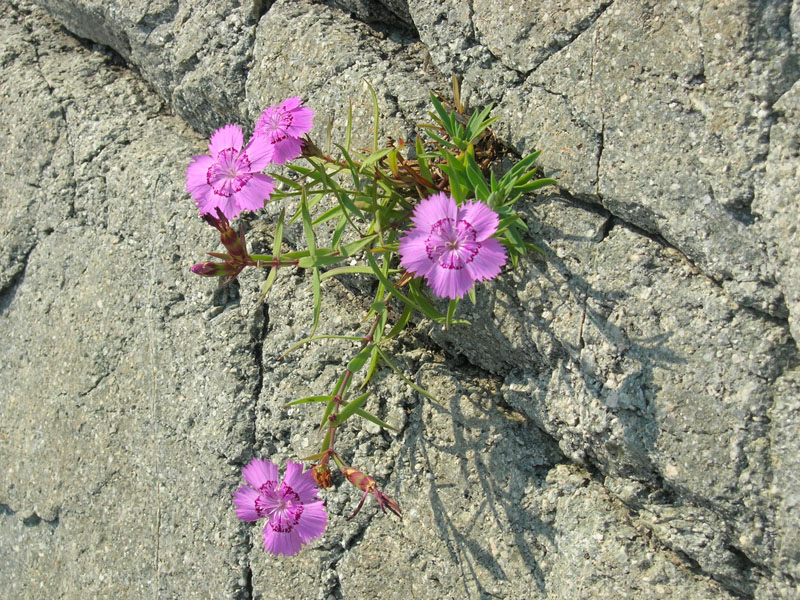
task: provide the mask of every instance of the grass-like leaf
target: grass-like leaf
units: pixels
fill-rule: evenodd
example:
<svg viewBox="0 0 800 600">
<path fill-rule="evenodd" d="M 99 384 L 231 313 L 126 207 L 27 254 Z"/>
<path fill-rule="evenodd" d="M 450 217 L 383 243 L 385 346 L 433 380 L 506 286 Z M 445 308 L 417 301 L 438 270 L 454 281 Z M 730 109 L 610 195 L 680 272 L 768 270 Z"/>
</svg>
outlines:
<svg viewBox="0 0 800 600">
<path fill-rule="evenodd" d="M 371 394 L 373 392 L 370 390 L 359 396 L 344 406 L 337 415 L 335 421 L 331 424 L 335 427 L 340 426 L 361 407 Z"/>
<path fill-rule="evenodd" d="M 383 428 L 391 430 L 397 432 L 398 429 L 390 425 L 368 412 L 362 409 L 358 408 L 355 410 L 355 414 L 365 419 L 374 423 Z"/>
<path fill-rule="evenodd" d="M 331 400 L 334 396 L 325 395 L 320 396 L 312 396 L 292 401 L 284 405 L 284 407 L 289 407 L 301 404 L 308 403 L 323 402 L 327 402 Z"/>
</svg>

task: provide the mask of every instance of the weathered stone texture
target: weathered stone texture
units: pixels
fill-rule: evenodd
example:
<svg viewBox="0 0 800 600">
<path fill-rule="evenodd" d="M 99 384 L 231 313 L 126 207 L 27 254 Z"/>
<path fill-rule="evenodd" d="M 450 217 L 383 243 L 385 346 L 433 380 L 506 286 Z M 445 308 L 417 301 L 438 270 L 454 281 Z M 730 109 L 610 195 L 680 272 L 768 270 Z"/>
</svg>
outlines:
<svg viewBox="0 0 800 600">
<path fill-rule="evenodd" d="M 270 2 L 39 0 L 78 40 L 27 0 L 0 6 L 0 340 L 0 587 L 16 598 L 48 597 L 473 598 L 798 598 L 800 571 L 798 426 L 799 301 L 798 2 L 491 2 L 483 0 L 281 0 Z M 356 344 L 342 340 L 308 345 L 282 358 L 282 352 L 311 331 L 311 293 L 303 271 L 282 271 L 265 305 L 256 304 L 260 274 L 247 272 L 224 290 L 187 271 L 218 239 L 197 217 L 182 183 L 189 155 L 203 152 L 208 131 L 234 120 L 248 129 L 265 105 L 302 95 L 318 114 L 313 136 L 323 144 L 329 119 L 340 142 L 348 106 L 353 100 L 356 146 L 371 145 L 371 103 L 364 79 L 374 86 L 382 114 L 382 135 L 407 138 L 427 110 L 430 89 L 445 91 L 456 72 L 471 103 L 497 102 L 498 133 L 521 153 L 542 148 L 541 163 L 562 190 L 523 201 L 532 241 L 543 248 L 459 307 L 472 326 L 444 330 L 423 320 L 394 347 L 397 366 L 441 401 L 423 400 L 390 371 L 381 374 L 369 407 L 400 430 L 392 435 L 365 423 L 341 430 L 347 461 L 370 472 L 405 509 L 403 522 L 379 514 L 371 499 L 356 519 L 346 522 L 361 494 L 341 481 L 324 494 L 332 519 L 326 536 L 290 560 L 264 554 L 258 528 L 238 522 L 229 502 L 242 465 L 254 455 L 290 460 L 316 452 L 315 406 L 285 407 L 294 398 L 327 392 Z M 337 335 L 358 333 L 369 298 L 355 281 L 325 283 L 323 330 Z M 244 220 L 255 250 L 271 248 L 276 204 Z M 288 227 L 286 244 L 302 243 L 299 230 Z"/>
<path fill-rule="evenodd" d="M 500 130 L 521 153 L 542 147 L 545 169 L 556 174 L 569 193 L 599 203 L 619 217 L 666 239 L 722 286 L 738 302 L 778 316 L 787 314 L 782 292 L 752 221 L 751 204 L 762 179 L 774 115 L 770 107 L 798 77 L 796 54 L 791 49 L 787 4 L 766 7 L 753 3 L 681 3 L 677 9 L 661 3 L 615 2 L 583 33 L 528 76 L 523 85 L 508 91 L 499 109 L 505 117 Z"/>
</svg>

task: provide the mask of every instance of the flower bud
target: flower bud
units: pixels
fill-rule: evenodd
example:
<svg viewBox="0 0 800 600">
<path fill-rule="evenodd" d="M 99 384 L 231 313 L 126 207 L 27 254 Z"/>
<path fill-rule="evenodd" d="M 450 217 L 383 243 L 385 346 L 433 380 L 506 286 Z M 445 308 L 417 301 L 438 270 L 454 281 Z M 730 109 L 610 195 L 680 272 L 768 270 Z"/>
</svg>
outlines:
<svg viewBox="0 0 800 600">
<path fill-rule="evenodd" d="M 221 263 L 217 262 L 205 262 L 201 263 L 197 263 L 191 267 L 191 271 L 198 275 L 212 277 L 235 277 L 242 270 L 243 266 L 228 262 Z"/>
<path fill-rule="evenodd" d="M 317 464 L 312 467 L 312 475 L 316 483 L 320 488 L 325 489 L 329 488 L 331 485 L 331 474 L 330 467 L 326 464 Z"/>
<path fill-rule="evenodd" d="M 238 233 L 232 229 L 228 220 L 219 208 L 216 208 L 217 217 L 207 214 L 202 215 L 203 219 L 208 223 L 220 231 L 220 240 L 227 250 L 234 262 L 248 262 L 250 258 L 246 248 L 246 244 L 243 231 Z"/>
<path fill-rule="evenodd" d="M 355 511 L 347 520 L 352 519 L 360 510 L 368 494 L 370 494 L 375 498 L 383 512 L 386 513 L 386 508 L 402 519 L 402 512 L 398 504 L 379 490 L 375 481 L 373 478 L 351 467 L 343 467 L 342 472 L 348 481 L 363 491 L 364 494 Z"/>
</svg>

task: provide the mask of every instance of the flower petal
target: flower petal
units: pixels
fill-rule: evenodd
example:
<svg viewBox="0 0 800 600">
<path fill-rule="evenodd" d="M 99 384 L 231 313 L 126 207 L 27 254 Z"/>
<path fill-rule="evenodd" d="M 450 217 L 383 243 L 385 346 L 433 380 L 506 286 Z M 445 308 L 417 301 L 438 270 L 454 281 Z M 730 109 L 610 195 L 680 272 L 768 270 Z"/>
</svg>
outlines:
<svg viewBox="0 0 800 600">
<path fill-rule="evenodd" d="M 299 552 L 302 546 L 302 540 L 296 528 L 285 530 L 277 521 L 270 521 L 264 527 L 263 531 L 264 545 L 266 550 L 275 555 L 284 554 L 282 555 L 291 556 Z"/>
<path fill-rule="evenodd" d="M 210 138 L 209 149 L 212 157 L 216 158 L 220 151 L 230 148 L 232 148 L 237 152 L 241 150 L 243 142 L 243 134 L 240 128 L 234 124 L 229 124 L 215 131 Z"/>
<path fill-rule="evenodd" d="M 198 156 L 192 156 L 193 160 L 187 168 L 186 175 L 186 189 L 193 197 L 196 200 L 207 192 L 209 187 L 207 176 L 209 168 L 214 164 L 214 159 L 207 155 L 200 155 Z"/>
<path fill-rule="evenodd" d="M 464 204 L 459 208 L 458 217 L 458 221 L 466 221 L 475 229 L 477 234 L 476 241 L 482 241 L 488 238 L 496 232 L 499 224 L 499 215 L 482 202 L 470 202 Z"/>
<path fill-rule="evenodd" d="M 466 270 L 473 280 L 482 280 L 491 279 L 497 276 L 500 272 L 507 259 L 506 251 L 502 244 L 496 239 L 490 238 L 479 243 L 482 245 L 471 261 L 467 263 Z"/>
<path fill-rule="evenodd" d="M 451 299 L 460 298 L 473 287 L 474 281 L 465 268 L 443 268 L 438 263 L 435 268 L 430 271 L 426 278 L 433 291 L 438 297 Z M 450 259 L 444 255 L 439 262 L 441 263 Z"/>
<path fill-rule="evenodd" d="M 432 260 L 428 254 L 426 242 L 428 238 L 428 234 L 420 230 L 414 230 L 399 241 L 399 252 L 401 259 L 401 264 L 404 268 L 418 276 L 423 276 L 427 275 L 437 262 Z"/>
<path fill-rule="evenodd" d="M 291 110 L 291 125 L 287 126 L 286 133 L 290 136 L 295 137 L 299 137 L 305 133 L 309 132 L 313 126 L 314 111 L 310 108 L 299 105 Z"/>
<path fill-rule="evenodd" d="M 301 97 L 290 97 L 283 101 L 277 108 L 282 111 L 285 112 L 291 111 L 297 109 L 302 103 Z"/>
<path fill-rule="evenodd" d="M 274 179 L 266 175 L 260 174 L 255 174 L 240 191 L 235 194 L 236 204 L 238 210 L 236 214 L 242 211 L 255 211 L 263 208 L 266 201 L 268 201 L 274 189 Z"/>
<path fill-rule="evenodd" d="M 307 503 L 302 507 L 304 509 L 295 528 L 302 539 L 304 543 L 308 543 L 311 539 L 320 538 L 325 531 L 327 526 L 327 515 L 323 500 Z"/>
<path fill-rule="evenodd" d="M 250 163 L 250 172 L 253 173 L 261 172 L 272 161 L 274 154 L 274 145 L 270 143 L 266 136 L 257 136 L 252 138 L 244 150 Z"/>
<path fill-rule="evenodd" d="M 264 491 L 272 491 L 277 485 L 279 478 L 277 466 L 270 461 L 262 459 L 255 458 L 241 470 L 245 481 L 257 490 Z"/>
<path fill-rule="evenodd" d="M 236 513 L 238 518 L 245 521 L 252 522 L 261 518 L 265 515 L 259 513 L 256 503 L 260 496 L 259 492 L 248 486 L 240 486 L 233 495 L 233 502 L 236 507 Z"/>
<path fill-rule="evenodd" d="M 313 474 L 311 470 L 303 472 L 303 465 L 289 461 L 287 464 L 286 472 L 283 483 L 291 488 L 298 497 L 300 502 L 304 504 L 316 500 L 318 492 L 319 491 L 313 478 Z"/>
<path fill-rule="evenodd" d="M 415 227 L 429 233 L 435 224 L 443 219 L 451 219 L 454 224 L 458 213 L 458 208 L 454 199 L 443 192 L 439 192 L 421 201 L 414 210 L 411 220 Z"/>
<path fill-rule="evenodd" d="M 214 200 L 207 203 L 212 209 L 219 208 L 227 219 L 231 220 L 240 214 L 241 210 L 237 205 L 235 196 L 226 197 L 215 194 L 212 194 Z"/>
<path fill-rule="evenodd" d="M 288 137 L 273 144 L 274 148 L 274 154 L 272 158 L 273 163 L 281 165 L 298 157 L 302 152 L 302 144 L 301 140 L 293 137 Z"/>
</svg>

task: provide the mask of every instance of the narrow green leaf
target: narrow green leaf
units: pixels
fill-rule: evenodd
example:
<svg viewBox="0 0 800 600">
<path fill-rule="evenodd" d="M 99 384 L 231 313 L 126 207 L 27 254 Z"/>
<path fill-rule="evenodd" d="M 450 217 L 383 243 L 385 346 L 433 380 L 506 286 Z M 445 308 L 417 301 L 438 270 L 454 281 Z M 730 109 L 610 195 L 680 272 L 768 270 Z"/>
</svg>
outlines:
<svg viewBox="0 0 800 600">
<path fill-rule="evenodd" d="M 373 233 L 372 235 L 366 236 L 358 240 L 349 243 L 342 246 L 342 253 L 347 256 L 351 256 L 355 254 L 360 251 L 363 247 L 374 241 L 377 236 Z"/>
<path fill-rule="evenodd" d="M 430 303 L 422 293 L 419 288 L 421 284 L 421 279 L 414 279 L 409 285 L 409 296 L 412 300 L 412 305 L 423 314 L 434 321 L 439 323 L 443 323 L 445 319 L 445 316 L 438 312 Z"/>
<path fill-rule="evenodd" d="M 321 448 L 322 450 L 321 454 L 326 453 L 329 449 L 332 435 L 334 430 L 329 428 L 325 435 Z M 334 455 L 334 459 L 336 459 L 338 455 Z"/>
<path fill-rule="evenodd" d="M 264 301 L 276 279 L 278 269 L 274 268 L 271 268 L 261 288 L 259 297 L 256 304 L 260 304 Z"/>
<path fill-rule="evenodd" d="M 314 226 L 324 223 L 331 219 L 341 215 L 344 209 L 341 205 L 336 205 L 328 210 L 320 216 L 316 218 L 313 222 Z"/>
<path fill-rule="evenodd" d="M 373 106 L 373 115 L 374 119 L 373 126 L 373 152 L 377 152 L 379 145 L 379 105 L 377 96 L 373 87 L 369 81 L 365 79 L 365 81 L 369 89 L 371 95 Z"/>
<path fill-rule="evenodd" d="M 452 324 L 454 315 L 457 309 L 459 302 L 459 298 L 449 300 L 448 305 L 445 324 L 445 329 L 449 328 Z"/>
<path fill-rule="evenodd" d="M 512 193 L 515 192 L 528 193 L 546 186 L 558 184 L 556 180 L 547 178 L 543 178 L 534 181 L 523 185 L 522 186 L 518 185 L 514 187 Z"/>
<path fill-rule="evenodd" d="M 323 280 L 343 274 L 372 274 L 373 270 L 367 266 L 353 265 L 355 266 L 348 266 L 340 267 L 326 271 L 327 272 L 321 274 L 321 280 Z"/>
<path fill-rule="evenodd" d="M 522 159 L 511 168 L 501 179 L 500 184 L 505 186 L 508 182 L 515 181 L 524 173 L 528 171 L 542 151 L 536 151 Z"/>
<path fill-rule="evenodd" d="M 319 268 L 315 267 L 312 270 L 313 301 L 313 314 L 312 335 L 316 330 L 319 323 L 319 318 L 321 310 L 321 281 Z"/>
<path fill-rule="evenodd" d="M 478 139 L 481 134 L 496 121 L 500 117 L 492 117 L 479 124 L 472 133 L 472 135 L 468 137 L 466 141 L 469 143 L 471 143 Z"/>
<path fill-rule="evenodd" d="M 343 147 L 337 144 L 337 148 L 342 152 L 344 159 L 351 173 L 354 184 L 357 190 L 361 192 L 361 184 L 359 174 L 359 168 L 352 159 L 349 152 L 349 148 Z"/>
<path fill-rule="evenodd" d="M 381 357 L 392 370 L 402 378 L 407 385 L 427 398 L 437 403 L 441 403 L 437 399 L 423 388 L 419 386 L 406 377 L 391 361 L 388 357 L 382 350 L 378 349 Z"/>
<path fill-rule="evenodd" d="M 437 315 L 434 309 L 434 316 L 431 316 L 425 309 L 418 305 L 400 292 L 397 289 L 388 279 L 383 273 L 373 257 L 372 257 L 371 253 L 367 253 L 366 256 L 368 262 L 372 268 L 372 272 L 387 291 L 405 304 L 417 305 L 419 310 L 434 320 L 438 320 Z"/>
<path fill-rule="evenodd" d="M 363 381 L 360 387 L 361 390 L 368 384 L 375 372 L 377 368 L 379 359 L 379 355 L 377 351 L 377 346 L 373 346 L 373 349 L 370 356 L 370 361 L 368 369 Z"/>
<path fill-rule="evenodd" d="M 373 391 L 370 390 L 345 405 L 336 416 L 336 419 L 332 425 L 336 427 L 340 426 L 361 407 Z"/>
<path fill-rule="evenodd" d="M 270 176 L 293 189 L 300 191 L 302 187 L 301 183 L 297 181 L 275 173 L 271 173 Z M 286 194 L 285 191 L 281 193 Z"/>
<path fill-rule="evenodd" d="M 276 227 L 273 243 L 273 256 L 279 261 L 282 242 L 284 225 L 285 213 L 285 209 L 282 209 L 277 222 Z"/>
<path fill-rule="evenodd" d="M 345 147 L 348 153 L 351 147 L 351 140 L 353 117 L 353 104 L 351 99 L 349 105 L 347 122 L 346 127 Z"/>
<path fill-rule="evenodd" d="M 305 234 L 309 254 L 311 258 L 316 258 L 316 243 L 315 236 L 307 202 L 307 197 L 304 188 L 302 197 L 300 207 L 302 217 L 304 234 Z"/>
<path fill-rule="evenodd" d="M 301 268 L 307 269 L 332 265 L 344 260 L 348 257 L 342 256 L 318 256 L 314 257 L 306 257 L 299 260 L 298 265 Z"/>
<path fill-rule="evenodd" d="M 359 416 L 374 423 L 383 428 L 391 430 L 397 432 L 398 430 L 397 428 L 393 427 L 370 413 L 369 413 L 359 408 L 355 410 L 355 414 Z"/>
<path fill-rule="evenodd" d="M 404 329 L 408 322 L 413 311 L 413 307 L 409 304 L 405 304 L 404 307 L 403 312 L 398 320 L 389 332 L 389 333 L 384 336 L 384 340 L 392 338 L 398 334 Z"/>
<path fill-rule="evenodd" d="M 419 136 L 416 137 L 415 146 L 419 171 L 423 178 L 428 181 L 432 181 L 431 175 L 427 160 L 424 155 L 424 146 Z"/>
<path fill-rule="evenodd" d="M 346 373 L 343 372 L 337 379 L 336 383 L 333 389 L 333 394 L 331 395 L 331 399 L 327 404 L 320 423 L 320 433 L 327 425 L 331 425 L 328 419 L 333 412 L 337 404 L 334 399 L 338 395 L 341 400 L 347 392 L 343 389 Z M 330 443 L 329 437 L 332 431 L 329 429 L 322 447 L 323 452 L 327 449 L 326 442 Z"/>
<path fill-rule="evenodd" d="M 386 156 L 390 154 L 394 150 L 391 148 L 384 148 L 374 152 L 367 157 L 362 163 L 360 170 L 361 173 L 364 173 L 365 169 Z"/>
<path fill-rule="evenodd" d="M 346 368 L 353 373 L 358 372 L 364 365 L 369 357 L 371 350 L 374 346 L 374 344 L 368 344 L 349 362 Z"/>
<path fill-rule="evenodd" d="M 331 244 L 332 248 L 336 250 L 340 250 L 341 239 L 346 229 L 347 221 L 346 217 L 343 213 L 338 221 L 331 240 Z M 346 251 L 341 253 L 344 255 L 347 255 Z"/>
<path fill-rule="evenodd" d="M 480 169 L 476 162 L 472 153 L 466 153 L 466 167 L 465 171 L 472 188 L 474 191 L 474 195 L 485 202 L 488 198 L 490 194 L 490 190 Z"/>
<path fill-rule="evenodd" d="M 312 396 L 296 400 L 288 403 L 283 407 L 288 407 L 292 406 L 306 403 L 323 402 L 327 402 L 331 400 L 333 396 L 326 395 L 324 396 Z"/>
<path fill-rule="evenodd" d="M 444 139 L 432 130 L 428 128 L 427 134 L 442 147 L 446 147 L 454 149 L 458 149 L 458 146 L 452 142 L 448 141 Z"/>
<path fill-rule="evenodd" d="M 430 98 L 438 117 L 437 119 L 435 115 L 431 115 L 434 119 L 439 122 L 442 126 L 446 128 L 450 121 L 448 113 L 440 101 L 436 97 L 432 92 Z"/>
<path fill-rule="evenodd" d="M 319 460 L 324 456 L 326 455 L 326 451 L 323 450 L 323 451 L 300 459 L 301 462 L 311 462 L 311 461 L 315 462 Z"/>
</svg>

